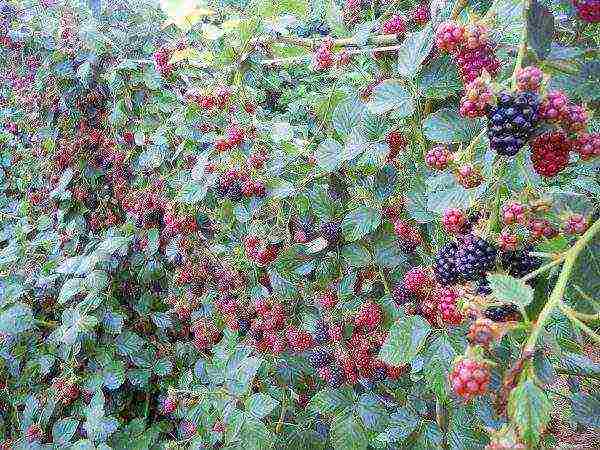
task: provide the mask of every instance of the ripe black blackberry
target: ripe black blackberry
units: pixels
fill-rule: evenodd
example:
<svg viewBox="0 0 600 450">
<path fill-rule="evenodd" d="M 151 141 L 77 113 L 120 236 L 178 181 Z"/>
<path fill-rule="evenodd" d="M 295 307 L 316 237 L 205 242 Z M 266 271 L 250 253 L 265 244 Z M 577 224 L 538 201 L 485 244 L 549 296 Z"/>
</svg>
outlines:
<svg viewBox="0 0 600 450">
<path fill-rule="evenodd" d="M 394 301 L 396 305 L 401 306 L 416 300 L 416 298 L 414 294 L 408 290 L 402 285 L 398 285 L 393 289 L 392 296 Z"/>
<path fill-rule="evenodd" d="M 227 197 L 233 201 L 235 202 L 240 201 L 243 197 L 242 185 L 239 181 L 235 181 L 229 188 L 227 192 Z"/>
<path fill-rule="evenodd" d="M 442 247 L 437 253 L 434 265 L 434 270 L 437 282 L 443 286 L 448 286 L 456 284 L 460 278 L 457 271 L 456 260 L 456 256 L 458 249 L 458 245 L 454 242 L 450 242 Z"/>
<path fill-rule="evenodd" d="M 375 381 L 383 381 L 386 379 L 387 375 L 387 371 L 385 367 L 378 367 L 373 371 L 372 378 Z"/>
<path fill-rule="evenodd" d="M 312 351 L 308 357 L 310 364 L 317 369 L 327 366 L 333 359 L 332 355 L 326 350 L 321 349 L 317 349 Z"/>
<path fill-rule="evenodd" d="M 320 320 L 316 322 L 315 327 L 315 331 L 314 335 L 315 337 L 315 341 L 320 344 L 323 344 L 329 341 L 329 334 L 327 324 L 322 320 Z"/>
<path fill-rule="evenodd" d="M 539 120 L 538 112 L 539 106 L 539 97 L 537 93 L 531 92 L 523 92 L 515 93 L 501 92 L 497 98 L 497 105 L 490 108 L 487 115 L 488 119 L 488 134 L 491 148 L 495 150 L 498 154 L 506 156 L 515 156 L 518 152 L 527 142 L 534 132 L 538 124 Z"/>
<path fill-rule="evenodd" d="M 456 265 L 456 269 L 460 277 L 468 281 L 473 281 L 484 277 L 487 272 L 493 270 L 496 264 L 497 250 L 494 245 L 475 235 L 468 235 L 463 238 L 460 243 L 455 257 Z"/>
<path fill-rule="evenodd" d="M 238 324 L 239 332 L 240 336 L 245 336 L 248 332 L 250 329 L 251 323 L 248 319 L 244 318 L 239 318 L 238 320 Z"/>
<path fill-rule="evenodd" d="M 478 280 L 477 281 L 476 293 L 484 296 L 492 294 L 492 290 L 488 280 L 485 277 Z"/>
<path fill-rule="evenodd" d="M 335 388 L 339 387 L 343 384 L 345 380 L 344 373 L 341 367 L 340 367 L 336 365 L 332 365 L 331 369 L 332 373 L 331 372 L 331 377 L 328 381 L 328 383 L 331 387 L 335 387 Z"/>
<path fill-rule="evenodd" d="M 542 259 L 532 255 L 530 253 L 533 249 L 530 247 L 522 250 L 502 252 L 500 255 L 501 266 L 513 277 L 520 278 L 537 269 L 542 265 Z"/>
<path fill-rule="evenodd" d="M 491 306 L 486 309 L 484 313 L 485 317 L 495 322 L 517 321 L 521 321 L 521 314 L 518 308 L 514 304 L 508 303 L 503 305 L 497 306 Z"/>
<path fill-rule="evenodd" d="M 341 238 L 341 226 L 340 222 L 336 221 L 331 221 L 333 222 L 328 222 L 322 225 L 320 230 L 322 235 L 327 241 L 330 247 L 336 245 L 340 242 Z"/>
</svg>

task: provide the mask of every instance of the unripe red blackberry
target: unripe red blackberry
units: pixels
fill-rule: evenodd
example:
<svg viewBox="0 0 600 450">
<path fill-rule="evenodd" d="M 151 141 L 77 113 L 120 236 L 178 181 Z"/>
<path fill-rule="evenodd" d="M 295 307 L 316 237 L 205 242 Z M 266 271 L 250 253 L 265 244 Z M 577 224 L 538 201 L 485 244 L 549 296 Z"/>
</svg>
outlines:
<svg viewBox="0 0 600 450">
<path fill-rule="evenodd" d="M 544 177 L 551 177 L 555 176 L 567 167 L 569 162 L 569 152 L 573 146 L 572 142 L 564 132 L 558 131 L 544 133 L 532 140 L 530 144 L 531 152 L 531 160 L 535 171 L 540 175 Z"/>
<path fill-rule="evenodd" d="M 328 333 L 331 340 L 335 342 L 341 342 L 343 337 L 343 330 L 341 326 L 337 324 L 330 324 L 328 329 Z"/>
<path fill-rule="evenodd" d="M 461 360 L 454 366 L 452 371 L 449 376 L 449 380 L 454 393 L 468 401 L 476 396 L 485 394 L 489 385 L 491 376 L 488 365 L 485 363 L 466 358 Z"/>
<path fill-rule="evenodd" d="M 394 223 L 394 232 L 401 242 L 404 248 L 408 251 L 414 251 L 416 247 L 422 244 L 423 241 L 420 232 L 418 228 L 414 226 L 403 220 L 398 219 Z"/>
<path fill-rule="evenodd" d="M 371 331 L 377 327 L 381 322 L 383 318 L 382 310 L 379 305 L 371 301 L 370 301 L 363 304 L 360 308 L 355 318 L 354 322 L 357 327 L 363 328 L 366 330 Z"/>
<path fill-rule="evenodd" d="M 448 208 L 443 212 L 442 221 L 443 225 L 447 232 L 455 234 L 463 233 L 467 230 L 468 226 L 468 219 L 464 212 L 456 208 Z"/>
<path fill-rule="evenodd" d="M 350 63 L 352 59 L 352 55 L 348 50 L 344 49 L 337 54 L 337 66 L 340 67 L 346 66 Z"/>
<path fill-rule="evenodd" d="M 426 269 L 422 267 L 414 267 L 407 271 L 404 277 L 404 287 L 411 292 L 418 295 L 421 295 L 427 292 L 433 285 L 433 281 L 430 275 Z"/>
<path fill-rule="evenodd" d="M 572 133 L 579 133 L 585 130 L 589 118 L 589 114 L 583 106 L 574 104 L 569 104 L 562 113 L 560 117 L 560 122 L 564 129 Z"/>
<path fill-rule="evenodd" d="M 386 137 L 386 142 L 389 147 L 389 154 L 388 159 L 394 159 L 398 154 L 406 149 L 408 142 L 403 134 L 399 131 L 390 131 Z"/>
<path fill-rule="evenodd" d="M 459 298 L 459 294 L 455 289 L 449 288 L 443 288 L 438 295 L 438 309 L 442 319 L 446 324 L 457 325 L 463 321 L 464 317 L 460 310 L 458 308 L 457 302 Z"/>
<path fill-rule="evenodd" d="M 516 76 L 517 86 L 517 90 L 522 91 L 530 91 L 537 92 L 539 91 L 544 74 L 538 67 L 534 66 L 527 66 L 518 70 Z"/>
<path fill-rule="evenodd" d="M 333 291 L 328 290 L 323 293 L 319 296 L 318 296 L 317 300 L 320 306 L 325 309 L 333 309 L 336 305 L 338 301 L 337 294 Z"/>
<path fill-rule="evenodd" d="M 468 189 L 474 188 L 480 185 L 483 181 L 483 177 L 478 169 L 474 165 L 470 164 L 465 164 L 456 169 L 455 177 L 458 183 L 464 187 Z"/>
<path fill-rule="evenodd" d="M 580 19 L 586 22 L 592 23 L 596 23 L 600 22 L 600 0 L 573 0 L 573 5 L 577 11 L 577 14 Z"/>
<path fill-rule="evenodd" d="M 498 244 L 501 250 L 506 251 L 513 251 L 517 249 L 518 245 L 518 237 L 514 234 L 507 230 L 503 230 L 500 234 L 498 240 Z"/>
<path fill-rule="evenodd" d="M 43 432 L 40 426 L 39 425 L 34 423 L 34 424 L 30 425 L 25 431 L 25 437 L 28 443 L 38 442 L 42 440 L 43 436 Z"/>
<path fill-rule="evenodd" d="M 163 399 L 160 409 L 162 415 L 168 415 L 172 413 L 176 410 L 177 406 L 177 399 L 176 399 L 172 397 L 168 396 Z"/>
<path fill-rule="evenodd" d="M 425 161 L 428 166 L 433 169 L 439 170 L 443 170 L 447 168 L 451 157 L 451 153 L 446 146 L 442 145 L 438 145 L 431 148 L 427 153 L 425 157 Z"/>
<path fill-rule="evenodd" d="M 558 230 L 548 221 L 544 219 L 533 219 L 529 222 L 528 227 L 531 232 L 533 237 L 536 238 L 544 237 L 550 239 L 558 234 Z"/>
<path fill-rule="evenodd" d="M 384 22 L 382 26 L 382 32 L 385 34 L 403 34 L 406 30 L 406 26 L 407 26 L 405 18 L 399 14 L 395 14 Z"/>
<path fill-rule="evenodd" d="M 496 333 L 494 323 L 493 321 L 487 318 L 479 318 L 471 324 L 467 337 L 470 343 L 476 345 L 489 346 L 496 338 Z"/>
<path fill-rule="evenodd" d="M 540 119 L 551 122 L 557 122 L 566 110 L 569 102 L 567 96 L 561 91 L 549 91 L 541 102 L 538 111 Z"/>
<path fill-rule="evenodd" d="M 458 67 L 460 75 L 464 83 L 468 83 L 481 76 L 484 70 L 493 77 L 497 72 L 500 66 L 500 62 L 496 57 L 493 49 L 488 43 L 479 47 L 471 48 L 464 46 L 459 46 L 455 54 L 455 62 Z"/>
<path fill-rule="evenodd" d="M 305 330 L 301 330 L 295 327 L 290 327 L 286 332 L 286 338 L 288 342 L 291 349 L 297 352 L 301 352 L 306 350 L 310 348 L 314 345 L 314 341 L 312 335 Z"/>
<path fill-rule="evenodd" d="M 325 39 L 317 49 L 314 56 L 313 64 L 316 70 L 325 70 L 331 67 L 334 63 L 334 56 L 332 50 L 333 45 L 333 41 L 329 39 Z"/>
<path fill-rule="evenodd" d="M 412 16 L 413 20 L 416 24 L 423 25 L 429 22 L 431 18 L 430 5 L 426 3 L 422 3 L 417 5 L 414 10 Z"/>
<path fill-rule="evenodd" d="M 517 223 L 526 224 L 527 220 L 527 208 L 522 204 L 515 201 L 508 201 L 501 207 L 502 217 L 502 222 L 506 225 L 511 225 Z"/>
<path fill-rule="evenodd" d="M 179 425 L 179 429 L 181 434 L 184 439 L 188 439 L 195 435 L 197 430 L 197 427 L 195 423 L 189 420 L 182 420 Z"/>
<path fill-rule="evenodd" d="M 459 45 L 463 40 L 465 29 L 454 21 L 448 21 L 440 24 L 437 29 L 435 39 L 437 48 L 443 51 L 450 52 L 454 52 Z"/>
<path fill-rule="evenodd" d="M 589 225 L 586 217 L 579 213 L 575 213 L 570 215 L 566 220 L 564 224 L 563 229 L 566 234 L 573 235 L 580 235 L 584 233 L 587 229 Z"/>
<path fill-rule="evenodd" d="M 600 157 L 600 133 L 583 133 L 575 142 L 574 151 L 577 152 L 582 160 L 588 160 L 596 157 Z"/>
<path fill-rule="evenodd" d="M 465 86 L 465 93 L 461 99 L 459 112 L 464 117 L 474 118 L 485 116 L 487 109 L 492 103 L 494 95 L 489 85 L 479 77 Z"/>
</svg>

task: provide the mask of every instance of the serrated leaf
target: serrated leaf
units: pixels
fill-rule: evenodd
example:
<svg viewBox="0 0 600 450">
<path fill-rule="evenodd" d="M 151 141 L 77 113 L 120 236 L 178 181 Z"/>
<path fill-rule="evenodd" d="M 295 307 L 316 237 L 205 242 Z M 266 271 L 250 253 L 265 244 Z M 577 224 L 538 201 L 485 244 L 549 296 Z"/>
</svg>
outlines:
<svg viewBox="0 0 600 450">
<path fill-rule="evenodd" d="M 591 427 L 600 430 L 600 395 L 596 393 L 579 392 L 574 394 L 571 400 L 572 408 L 574 417 L 577 422 L 587 427 Z"/>
<path fill-rule="evenodd" d="M 80 278 L 71 278 L 66 281 L 63 285 L 59 294 L 58 301 L 59 304 L 63 304 L 69 300 L 74 296 L 79 293 L 83 291 L 85 287 L 84 279 Z"/>
<path fill-rule="evenodd" d="M 190 204 L 199 202 L 205 198 L 207 191 L 207 187 L 205 184 L 197 182 L 189 182 L 184 185 L 181 189 L 179 196 L 182 202 Z"/>
<path fill-rule="evenodd" d="M 366 110 L 365 104 L 355 97 L 351 97 L 344 100 L 337 104 L 332 113 L 332 122 L 333 126 L 338 133 L 343 136 L 352 133 L 356 128 L 360 126 L 364 114 Z"/>
<path fill-rule="evenodd" d="M 366 450 L 368 446 L 369 441 L 367 433 L 361 421 L 351 413 L 349 414 L 341 415 L 334 418 L 331 427 L 331 440 L 335 450 Z"/>
<path fill-rule="evenodd" d="M 430 53 L 434 43 L 434 33 L 430 24 L 418 32 L 414 33 L 408 33 L 398 50 L 398 62 L 397 66 L 399 74 L 407 78 L 411 78 L 416 74 L 424 60 Z"/>
<path fill-rule="evenodd" d="M 445 99 L 462 89 L 462 84 L 456 66 L 449 56 L 446 55 L 433 60 L 422 69 L 418 78 L 418 83 L 419 91 L 426 97 L 436 99 Z"/>
<path fill-rule="evenodd" d="M 414 100 L 408 89 L 403 86 L 398 80 L 387 80 L 377 85 L 367 106 L 370 112 L 374 114 L 382 114 L 391 111 L 399 118 L 408 117 L 414 112 L 415 106 Z"/>
<path fill-rule="evenodd" d="M 278 406 L 279 402 L 268 395 L 263 393 L 255 393 L 249 398 L 245 402 L 245 407 L 247 412 L 253 416 L 259 419 L 267 416 Z"/>
<path fill-rule="evenodd" d="M 507 303 L 513 303 L 522 307 L 529 305 L 533 299 L 534 295 L 533 289 L 521 280 L 508 275 L 496 274 L 489 274 L 487 278 L 492 289 L 492 294 L 497 301 Z"/>
<path fill-rule="evenodd" d="M 468 142 L 475 136 L 482 127 L 481 121 L 461 117 L 456 110 L 443 108 L 431 114 L 423 121 L 423 131 L 426 137 L 434 142 L 445 143 L 451 143 Z"/>
<path fill-rule="evenodd" d="M 347 261 L 350 266 L 355 267 L 363 267 L 368 265 L 372 262 L 371 256 L 367 249 L 363 246 L 359 244 L 352 243 L 347 245 L 343 247 L 342 252 L 342 257 Z"/>
<path fill-rule="evenodd" d="M 315 155 L 317 164 L 320 168 L 327 172 L 332 172 L 338 169 L 342 162 L 343 147 L 337 141 L 329 138 L 322 142 L 315 151 Z"/>
<path fill-rule="evenodd" d="M 359 239 L 376 229 L 381 222 L 381 212 L 380 210 L 368 207 L 360 207 L 348 213 L 344 218 L 342 222 L 342 230 L 345 238 L 349 241 L 354 241 Z"/>
<path fill-rule="evenodd" d="M 71 418 L 64 418 L 54 423 L 52 429 L 52 433 L 53 443 L 60 446 L 65 445 L 70 442 L 73 437 L 78 426 L 78 420 Z"/>
<path fill-rule="evenodd" d="M 18 303 L 5 310 L 0 312 L 0 332 L 9 335 L 20 333 L 29 329 L 33 324 L 33 314 L 30 307 L 27 305 L 22 303 Z"/>
<path fill-rule="evenodd" d="M 335 414 L 350 406 L 352 402 L 352 393 L 347 389 L 339 389 L 325 388 L 314 395 L 309 402 L 307 408 L 312 411 L 319 414 L 328 415 Z"/>
<path fill-rule="evenodd" d="M 419 316 L 410 316 L 403 320 L 399 320 L 393 324 L 383 345 L 379 354 L 379 358 L 385 362 L 392 365 L 397 366 L 410 363 L 421 350 L 426 338 L 429 334 L 431 330 L 430 326 L 424 319 Z"/>
<path fill-rule="evenodd" d="M 531 0 L 527 13 L 527 38 L 528 42 L 534 50 L 538 58 L 542 60 L 546 58 L 550 52 L 552 42 L 554 35 L 554 18 L 551 11 L 544 5 L 535 0 Z"/>
<path fill-rule="evenodd" d="M 552 403 L 545 392 L 537 386 L 530 380 L 526 380 L 512 390 L 509 398 L 508 409 L 510 418 L 518 428 L 523 439 L 531 445 L 535 445 L 539 442 L 541 434 L 543 433 L 550 419 L 550 413 L 553 407 Z"/>
</svg>

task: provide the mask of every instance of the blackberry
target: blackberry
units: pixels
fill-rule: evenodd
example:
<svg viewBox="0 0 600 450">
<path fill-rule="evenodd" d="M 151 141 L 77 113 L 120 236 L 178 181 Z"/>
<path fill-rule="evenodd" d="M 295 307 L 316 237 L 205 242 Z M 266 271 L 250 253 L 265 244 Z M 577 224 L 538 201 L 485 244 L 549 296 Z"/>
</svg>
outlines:
<svg viewBox="0 0 600 450">
<path fill-rule="evenodd" d="M 333 359 L 332 355 L 328 351 L 320 349 L 312 351 L 308 358 L 311 365 L 316 368 L 321 368 L 327 366 Z"/>
<path fill-rule="evenodd" d="M 491 288 L 488 280 L 485 277 L 478 280 L 477 281 L 476 293 L 484 296 L 489 295 L 493 292 Z"/>
<path fill-rule="evenodd" d="M 468 281 L 476 280 L 485 276 L 486 272 L 494 269 L 497 255 L 497 250 L 494 245 L 475 235 L 468 235 L 462 241 L 456 253 L 455 259 L 456 263 L 456 269 L 460 277 Z"/>
<path fill-rule="evenodd" d="M 396 305 L 401 306 L 411 302 L 415 301 L 416 299 L 413 293 L 408 290 L 402 285 L 398 285 L 393 289 L 392 296 L 394 301 Z"/>
<path fill-rule="evenodd" d="M 335 246 L 340 242 L 341 238 L 341 223 L 333 221 L 335 222 L 328 222 L 322 225 L 320 230 L 322 235 L 327 241 L 330 246 Z"/>
<path fill-rule="evenodd" d="M 323 344 L 329 341 L 329 332 L 327 324 L 322 320 L 319 320 L 315 325 L 315 341 L 320 344 Z"/>
<path fill-rule="evenodd" d="M 250 329 L 251 323 L 248 319 L 244 318 L 239 318 L 238 321 L 239 332 L 240 336 L 245 336 L 248 332 Z"/>
<path fill-rule="evenodd" d="M 438 283 L 444 286 L 448 286 L 456 284 L 459 280 L 459 276 L 456 265 L 456 256 L 458 249 L 457 243 L 451 242 L 442 247 L 437 253 L 434 265 L 435 276 Z"/>
<path fill-rule="evenodd" d="M 488 134 L 491 148 L 495 150 L 498 154 L 506 156 L 515 156 L 518 152 L 527 142 L 535 130 L 539 121 L 538 111 L 539 109 L 539 96 L 533 92 L 522 92 L 514 94 L 503 92 L 498 95 L 498 101 L 495 107 L 489 108 L 488 113 Z"/>
<path fill-rule="evenodd" d="M 372 378 L 375 381 L 383 381 L 385 380 L 387 376 L 387 372 L 386 368 L 382 366 L 383 367 L 378 367 L 373 371 Z"/>
<path fill-rule="evenodd" d="M 233 201 L 235 202 L 240 201 L 243 197 L 243 191 L 241 183 L 239 181 L 235 181 L 229 188 L 227 192 L 227 197 Z"/>
<path fill-rule="evenodd" d="M 499 306 L 491 306 L 486 309 L 484 313 L 485 317 L 495 322 L 518 321 L 522 318 L 518 308 L 513 304 L 509 303 Z"/>
<path fill-rule="evenodd" d="M 542 262 L 541 258 L 531 255 L 532 248 L 530 247 L 522 250 L 502 252 L 500 255 L 501 266 L 513 277 L 520 278 L 535 270 L 541 266 Z"/>
<path fill-rule="evenodd" d="M 332 370 L 331 377 L 328 381 L 329 385 L 332 387 L 339 387 L 345 382 L 344 373 L 341 367 L 337 366 L 332 366 Z"/>
</svg>

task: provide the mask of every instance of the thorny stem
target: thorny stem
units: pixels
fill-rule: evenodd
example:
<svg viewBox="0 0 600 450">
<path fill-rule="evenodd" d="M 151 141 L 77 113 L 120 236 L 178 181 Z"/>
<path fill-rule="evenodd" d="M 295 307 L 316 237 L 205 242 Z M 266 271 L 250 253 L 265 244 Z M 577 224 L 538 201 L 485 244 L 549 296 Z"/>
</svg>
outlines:
<svg viewBox="0 0 600 450">
<path fill-rule="evenodd" d="M 563 267 L 555 286 L 546 304 L 540 313 L 524 348 L 524 352 L 532 352 L 542 331 L 555 308 L 561 303 L 571 272 L 578 256 L 600 229 L 600 219 L 598 219 L 581 237 L 569 251 L 565 252 L 565 258 Z"/>
</svg>

